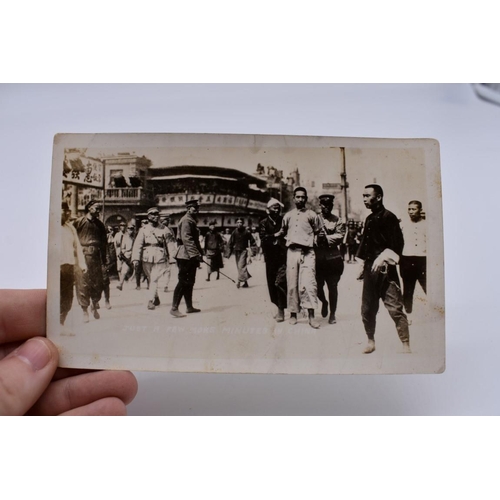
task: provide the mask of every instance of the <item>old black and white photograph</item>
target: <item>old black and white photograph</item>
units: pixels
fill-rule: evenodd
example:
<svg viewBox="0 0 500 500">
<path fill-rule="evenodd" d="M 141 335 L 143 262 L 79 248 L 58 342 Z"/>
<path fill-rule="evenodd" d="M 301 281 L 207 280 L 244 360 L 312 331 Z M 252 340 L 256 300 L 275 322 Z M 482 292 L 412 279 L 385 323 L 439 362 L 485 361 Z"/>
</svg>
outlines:
<svg viewBox="0 0 500 500">
<path fill-rule="evenodd" d="M 62 366 L 72 367 L 196 372 L 334 374 L 363 373 L 441 373 L 445 367 L 443 247 L 439 144 L 433 139 L 364 139 L 319 137 L 187 134 L 63 134 L 55 137 L 54 147 L 49 246 L 48 333 L 60 349 Z"/>
</svg>

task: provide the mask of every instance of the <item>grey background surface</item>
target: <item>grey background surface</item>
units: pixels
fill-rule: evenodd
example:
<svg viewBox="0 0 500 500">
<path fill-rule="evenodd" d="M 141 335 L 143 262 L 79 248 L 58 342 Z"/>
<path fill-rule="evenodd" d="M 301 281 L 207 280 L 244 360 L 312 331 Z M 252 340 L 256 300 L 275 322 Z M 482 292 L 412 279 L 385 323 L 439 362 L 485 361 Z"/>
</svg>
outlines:
<svg viewBox="0 0 500 500">
<path fill-rule="evenodd" d="M 499 270 L 495 260 L 498 243 L 496 213 L 499 186 L 500 140 L 500 107 L 478 100 L 469 84 L 407 85 L 0 85 L 0 141 L 2 146 L 1 221 L 2 232 L 0 286 L 4 288 L 45 288 L 51 154 L 53 135 L 62 132 L 189 132 L 434 138 L 440 141 L 444 211 L 447 337 L 447 371 L 439 376 L 291 376 L 137 373 L 140 393 L 128 409 L 130 415 L 235 415 L 239 414 L 370 415 L 414 415 L 498 414 L 500 409 L 498 385 L 500 366 L 497 354 L 500 348 L 497 321 Z"/>
</svg>

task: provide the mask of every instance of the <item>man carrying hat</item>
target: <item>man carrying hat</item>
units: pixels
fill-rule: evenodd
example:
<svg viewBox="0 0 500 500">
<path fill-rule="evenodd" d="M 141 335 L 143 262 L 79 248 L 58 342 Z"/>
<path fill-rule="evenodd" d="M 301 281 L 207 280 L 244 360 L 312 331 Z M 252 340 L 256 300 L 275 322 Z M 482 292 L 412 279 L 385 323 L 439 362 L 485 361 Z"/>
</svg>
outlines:
<svg viewBox="0 0 500 500">
<path fill-rule="evenodd" d="M 278 312 L 275 318 L 277 322 L 284 322 L 284 312 L 287 302 L 286 292 L 287 288 L 286 279 L 286 263 L 287 251 L 284 238 L 274 236 L 281 228 L 283 218 L 280 213 L 284 205 L 277 199 L 271 198 L 267 205 L 267 210 L 268 216 L 260 221 L 259 227 L 259 231 L 261 242 L 261 246 L 264 256 L 266 268 L 266 275 L 270 299 L 273 304 L 278 308 Z"/>
<path fill-rule="evenodd" d="M 196 272 L 202 260 L 203 252 L 199 243 L 200 234 L 197 224 L 197 220 L 196 216 L 199 210 L 199 203 L 197 199 L 191 199 L 186 202 L 187 212 L 181 219 L 178 225 L 177 239 L 179 246 L 175 257 L 179 268 L 178 277 L 178 282 L 174 291 L 171 311 L 171 315 L 175 317 L 186 317 L 178 309 L 183 296 L 186 303 L 186 313 L 197 313 L 201 310 L 193 307 L 193 290 L 196 278 Z"/>
<path fill-rule="evenodd" d="M 161 304 L 158 295 L 158 284 L 159 280 L 166 270 L 168 265 L 167 230 L 163 225 L 159 223 L 159 211 L 156 207 L 152 207 L 147 211 L 147 215 L 149 223 L 141 227 L 134 243 L 132 253 L 132 260 L 136 271 L 141 261 L 143 270 L 149 280 L 148 304 L 147 309 L 152 310 Z"/>
<path fill-rule="evenodd" d="M 321 230 L 316 239 L 315 251 L 316 255 L 316 277 L 318 289 L 318 297 L 322 303 L 322 308 L 321 312 L 322 316 L 326 318 L 328 314 L 328 302 L 325 296 L 324 289 L 325 281 L 328 287 L 330 310 L 328 323 L 332 324 L 336 323 L 336 312 L 338 296 L 338 283 L 344 271 L 344 263 L 339 247 L 345 236 L 345 226 L 336 215 L 332 214 L 334 198 L 334 195 L 330 193 L 323 193 L 319 197 L 321 212 L 319 216 L 321 224 Z"/>
<path fill-rule="evenodd" d="M 101 208 L 100 202 L 92 200 L 85 205 L 85 215 L 74 222 L 74 226 L 77 232 L 83 251 L 87 267 L 87 272 L 83 274 L 78 272 L 76 283 L 77 295 L 79 303 L 83 311 L 83 318 L 84 322 L 89 322 L 88 308 L 91 304 L 91 310 L 95 319 L 99 319 L 99 303 L 104 287 L 103 268 L 106 264 L 107 238 L 107 234 L 105 226 L 99 219 L 99 215 Z"/>
<path fill-rule="evenodd" d="M 284 215 L 281 231 L 276 236 L 286 235 L 287 255 L 287 286 L 288 290 L 287 299 L 288 305 L 291 315 L 289 323 L 293 325 L 297 324 L 297 313 L 302 309 L 308 309 L 309 325 L 313 328 L 319 328 L 319 324 L 314 317 L 314 311 L 317 306 L 317 285 L 315 273 L 316 262 L 314 248 L 315 235 L 319 233 L 322 226 L 317 214 L 311 210 L 306 208 L 307 192 L 304 187 L 296 187 L 294 191 L 294 202 L 297 207 Z"/>
</svg>

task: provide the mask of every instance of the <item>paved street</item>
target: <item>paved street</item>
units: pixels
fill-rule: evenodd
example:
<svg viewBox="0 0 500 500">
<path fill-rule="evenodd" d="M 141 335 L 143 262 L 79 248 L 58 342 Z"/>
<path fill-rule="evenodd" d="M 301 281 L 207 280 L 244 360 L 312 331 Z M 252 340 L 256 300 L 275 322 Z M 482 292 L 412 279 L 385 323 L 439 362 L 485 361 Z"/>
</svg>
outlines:
<svg viewBox="0 0 500 500">
<path fill-rule="evenodd" d="M 391 371 L 407 371 L 418 360 L 438 356 L 443 347 L 426 332 L 426 297 L 417 285 L 413 323 L 410 328 L 412 355 L 401 354 L 401 346 L 394 324 L 382 304 L 377 318 L 376 351 L 368 356 L 362 354 L 366 339 L 360 315 L 362 282 L 356 280 L 361 264 L 346 264 L 344 274 L 340 282 L 336 325 L 328 325 L 327 320 L 319 317 L 320 330 L 311 330 L 304 316 L 294 327 L 287 322 L 277 324 L 273 318 L 275 310 L 269 299 L 265 277 L 265 262 L 256 260 L 249 267 L 252 277 L 248 289 L 237 289 L 234 283 L 222 276 L 216 281 L 213 273 L 210 282 L 206 282 L 206 266 L 198 271 L 194 294 L 194 306 L 200 308 L 202 312 L 188 315 L 184 318 L 173 318 L 169 313 L 177 272 L 174 266 L 168 292 L 160 291 L 161 304 L 153 312 L 147 309 L 147 293 L 145 289 L 135 291 L 135 281 L 125 284 L 123 291 L 116 290 L 117 281 L 111 281 L 111 310 L 106 310 L 102 299 L 99 321 L 91 317 L 89 324 L 82 324 L 82 313 L 75 300 L 61 336 L 62 345 L 69 347 L 78 338 L 78 350 L 98 363 L 101 358 L 118 354 L 129 361 L 138 356 L 154 357 L 152 368 L 180 369 L 174 360 L 182 358 L 193 371 L 234 371 L 227 359 L 245 359 L 247 369 L 258 371 L 280 371 L 280 366 L 292 360 L 296 368 L 304 372 L 321 371 L 323 362 L 340 373 L 384 371 L 385 364 L 390 362 Z M 225 261 L 224 272 L 234 279 L 237 275 L 234 260 Z M 211 360 L 208 364 L 200 361 L 207 358 Z M 185 305 L 182 301 L 180 310 L 185 311 Z M 268 364 L 274 359 L 273 369 Z"/>
</svg>

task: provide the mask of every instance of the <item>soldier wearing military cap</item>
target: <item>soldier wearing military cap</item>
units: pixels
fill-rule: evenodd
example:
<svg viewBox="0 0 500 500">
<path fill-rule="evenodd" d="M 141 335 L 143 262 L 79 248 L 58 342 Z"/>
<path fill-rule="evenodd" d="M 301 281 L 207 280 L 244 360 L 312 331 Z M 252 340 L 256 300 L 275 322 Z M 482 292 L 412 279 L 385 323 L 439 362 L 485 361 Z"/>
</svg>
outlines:
<svg viewBox="0 0 500 500">
<path fill-rule="evenodd" d="M 96 200 L 92 200 L 85 205 L 85 215 L 74 222 L 74 226 L 77 232 L 83 251 L 88 271 L 84 274 L 78 272 L 76 283 L 77 295 L 79 303 L 82 308 L 84 323 L 89 321 L 88 308 L 90 304 L 95 319 L 99 319 L 100 315 L 98 311 L 99 307 L 99 303 L 104 287 L 103 268 L 106 264 L 107 238 L 107 234 L 105 226 L 99 219 L 99 215 L 101 207 L 100 203 Z"/>
<path fill-rule="evenodd" d="M 319 215 L 321 225 L 321 229 L 316 238 L 315 246 L 316 260 L 316 279 L 318 287 L 318 297 L 322 304 L 321 312 L 323 317 L 328 317 L 328 305 L 330 307 L 328 324 L 336 324 L 336 312 L 338 297 L 338 284 L 344 270 L 344 261 L 338 246 L 343 242 L 345 235 L 345 224 L 341 222 L 337 216 L 332 213 L 334 199 L 334 195 L 330 193 L 323 193 L 319 198 L 321 212 Z M 329 301 L 325 298 L 324 287 L 326 282 L 329 294 Z"/>
<path fill-rule="evenodd" d="M 169 258 L 167 244 L 168 231 L 163 224 L 159 224 L 159 211 L 156 207 L 152 207 L 147 211 L 147 215 L 149 223 L 141 227 L 134 243 L 132 253 L 132 260 L 136 269 L 139 267 L 140 262 L 142 262 L 142 268 L 148 279 L 149 283 L 149 292 L 148 309 L 153 310 L 160 305 L 158 293 L 158 282 L 167 269 Z"/>
<path fill-rule="evenodd" d="M 193 307 L 193 290 L 196 278 L 196 272 L 203 258 L 203 252 L 201 248 L 199 240 L 200 234 L 197 224 L 197 220 L 196 216 L 199 210 L 199 203 L 197 199 L 192 199 L 186 202 L 187 212 L 181 219 L 178 225 L 177 239 L 179 246 L 175 257 L 179 268 L 178 278 L 178 282 L 174 291 L 172 306 L 170 313 L 175 317 L 185 317 L 178 309 L 183 296 L 186 303 L 186 313 L 197 313 L 201 310 Z"/>
</svg>

